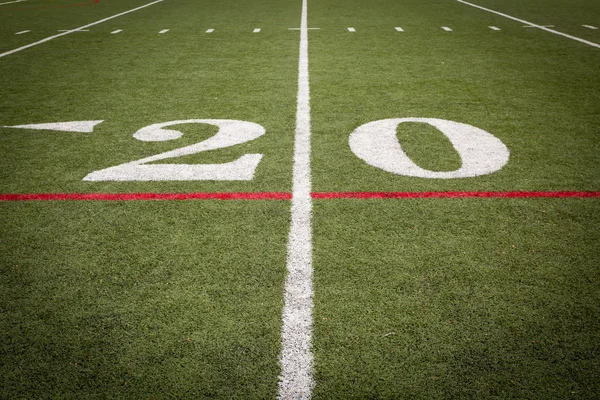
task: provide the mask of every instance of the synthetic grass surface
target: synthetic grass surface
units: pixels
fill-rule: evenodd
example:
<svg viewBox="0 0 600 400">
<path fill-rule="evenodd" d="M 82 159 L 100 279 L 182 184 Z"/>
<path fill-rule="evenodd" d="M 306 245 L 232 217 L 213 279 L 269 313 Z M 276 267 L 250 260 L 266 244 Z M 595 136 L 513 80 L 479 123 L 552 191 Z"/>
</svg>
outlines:
<svg viewBox="0 0 600 400">
<path fill-rule="evenodd" d="M 193 202 L 83 202 L 2 204 L 0 212 L 2 268 L 0 276 L 0 300 L 2 319 L 0 346 L 1 398 L 275 398 L 278 372 L 279 333 L 289 208 L 285 202 L 257 202 L 245 203 Z"/>
<path fill-rule="evenodd" d="M 315 335 L 317 387 L 314 398 L 516 398 L 538 399 L 561 398 L 596 398 L 598 393 L 599 348 L 600 276 L 597 266 L 600 243 L 598 208 L 596 200 L 462 200 L 359 201 L 355 200 L 317 201 L 315 205 Z"/>
<path fill-rule="evenodd" d="M 338 200 L 314 201 L 314 311 L 315 398 L 598 398 L 599 220 L 598 199 L 504 199 Z M 139 201 L 135 202 L 0 202 L 0 398 L 276 398 L 290 202 L 284 201 Z M 294 0 L 213 1 L 169 0 L 0 59 L 0 193 L 290 192 L 298 78 L 298 30 L 301 2 Z M 313 191 L 599 191 L 600 55 L 598 49 L 449 0 L 357 1 L 328 0 L 308 3 L 309 43 Z M 476 178 L 445 180 L 402 177 L 368 165 L 351 152 L 347 139 L 354 129 L 373 120 L 408 117 L 442 118 L 475 126 L 493 134 L 510 149 L 510 160 L 502 170 Z M 215 126 L 179 125 L 184 137 L 168 142 L 141 142 L 132 135 L 149 124 L 186 119 L 233 119 L 259 123 L 267 134 L 246 144 L 169 160 L 179 164 L 224 163 L 250 153 L 265 154 L 251 182 L 86 182 L 81 179 L 91 172 L 199 142 L 216 134 Z M 0 6 L 0 53 L 151 2 L 104 0 L 92 6 L 63 9 L 36 8 L 77 2 L 30 0 L 8 10 Z M 600 25 L 600 10 L 594 1 L 474 0 L 477 4 L 599 43 L 600 32 L 581 25 Z M 414 163 L 433 171 L 457 170 L 462 162 L 446 137 L 428 124 L 408 123 L 398 128 L 397 137 Z M 104 119 L 90 134 L 4 128 L 11 125 Z"/>
</svg>

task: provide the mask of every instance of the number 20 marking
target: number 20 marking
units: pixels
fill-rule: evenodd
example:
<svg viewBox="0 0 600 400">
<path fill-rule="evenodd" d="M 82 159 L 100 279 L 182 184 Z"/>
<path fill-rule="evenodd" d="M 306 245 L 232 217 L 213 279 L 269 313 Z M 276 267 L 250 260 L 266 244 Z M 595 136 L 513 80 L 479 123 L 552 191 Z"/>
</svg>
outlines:
<svg viewBox="0 0 600 400">
<path fill-rule="evenodd" d="M 373 121 L 359 127 L 349 136 L 349 145 L 354 154 L 368 164 L 393 174 L 412 177 L 445 179 L 475 177 L 492 173 L 499 170 L 509 161 L 509 150 L 499 139 L 484 130 L 465 124 L 441 119 L 427 118 L 398 118 Z M 211 119 L 191 119 L 154 124 L 138 130 L 133 136 L 140 141 L 162 141 L 178 139 L 183 135 L 180 131 L 165 128 L 173 125 L 194 123 L 217 126 L 219 130 L 215 135 L 199 143 L 112 167 L 92 172 L 85 177 L 84 181 L 188 181 L 211 180 L 225 181 L 253 179 L 255 171 L 264 154 L 246 154 L 234 161 L 222 164 L 156 164 L 148 165 L 148 163 L 229 147 L 254 140 L 265 134 L 265 129 L 260 125 L 246 121 Z M 415 164 L 404 151 L 396 135 L 396 130 L 399 125 L 407 122 L 426 123 L 436 128 L 447 137 L 461 158 L 462 166 L 454 171 L 437 172 L 424 169 Z"/>
</svg>

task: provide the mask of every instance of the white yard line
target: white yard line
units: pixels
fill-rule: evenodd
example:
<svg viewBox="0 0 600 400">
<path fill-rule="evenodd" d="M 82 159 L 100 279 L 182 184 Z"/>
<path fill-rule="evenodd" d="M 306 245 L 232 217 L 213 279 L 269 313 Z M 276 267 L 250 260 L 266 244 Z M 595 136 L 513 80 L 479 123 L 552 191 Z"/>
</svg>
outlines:
<svg viewBox="0 0 600 400">
<path fill-rule="evenodd" d="M 2 53 L 0 53 L 0 58 L 7 56 L 26 49 L 49 41 L 68 34 L 79 31 L 86 28 L 102 23 L 129 13 L 134 12 L 149 6 L 162 2 L 164 0 L 157 0 L 147 4 L 112 16 L 100 20 L 80 27 L 75 29 L 52 36 L 46 38 L 36 42 Z"/>
<path fill-rule="evenodd" d="M 568 38 L 597 48 L 600 48 L 600 44 L 596 43 L 580 38 L 570 35 L 539 25 L 500 12 L 493 10 L 462 0 L 456 0 L 459 2 L 482 10 L 499 15 L 512 20 L 533 26 L 545 31 Z"/>
<path fill-rule="evenodd" d="M 118 29 L 116 30 L 111 32 L 111 34 L 117 34 L 123 31 L 121 30 L 123 29 Z"/>
<path fill-rule="evenodd" d="M 589 29 L 596 30 L 600 28 L 594 26 L 588 25 L 582 25 L 582 26 L 587 28 Z"/>
<path fill-rule="evenodd" d="M 31 32 L 31 30 L 26 30 L 22 31 L 15 33 L 17 35 L 25 34 L 26 33 Z"/>
<path fill-rule="evenodd" d="M 1 5 L 3 5 L 16 3 L 22 2 L 27 0 L 16 0 L 14 1 L 7 2 L 1 3 L 0 4 Z"/>
<path fill-rule="evenodd" d="M 497 27 L 493 26 L 489 26 L 490 29 L 496 31 L 500 31 L 501 29 Z"/>
<path fill-rule="evenodd" d="M 310 399 L 314 383 L 312 375 L 313 357 L 311 349 L 313 296 L 312 237 L 311 221 L 312 217 L 310 148 L 310 106 L 308 52 L 307 0 L 303 0 L 301 25 L 296 125 L 294 149 L 292 198 L 291 211 L 291 223 L 288 241 L 287 266 L 288 273 L 285 284 L 282 333 L 281 374 L 279 378 L 279 399 Z"/>
</svg>

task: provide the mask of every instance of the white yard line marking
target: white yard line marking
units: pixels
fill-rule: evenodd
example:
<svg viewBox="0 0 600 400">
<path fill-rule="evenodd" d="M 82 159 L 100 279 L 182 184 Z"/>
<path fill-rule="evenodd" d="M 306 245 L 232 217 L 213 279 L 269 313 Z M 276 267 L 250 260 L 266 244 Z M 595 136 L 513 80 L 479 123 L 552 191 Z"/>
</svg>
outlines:
<svg viewBox="0 0 600 400">
<path fill-rule="evenodd" d="M 160 31 L 159 30 L 159 34 L 163 34 L 169 31 L 169 29 L 164 29 Z"/>
<path fill-rule="evenodd" d="M 1 3 L 0 4 L 1 5 L 3 5 L 16 3 L 22 2 L 27 0 L 16 0 L 14 1 L 7 2 Z"/>
<path fill-rule="evenodd" d="M 89 30 L 83 29 L 78 29 L 75 31 L 82 32 L 89 32 Z M 71 32 L 71 30 L 58 30 L 58 32 Z"/>
<path fill-rule="evenodd" d="M 489 26 L 489 28 L 495 31 L 500 31 L 501 29 L 497 27 L 493 26 Z"/>
<path fill-rule="evenodd" d="M 288 30 L 301 30 L 301 28 L 288 28 Z M 307 30 L 320 30 L 320 28 L 307 28 Z"/>
<path fill-rule="evenodd" d="M 206 30 L 206 33 L 210 33 L 214 32 L 214 29 L 211 28 L 211 29 Z"/>
<path fill-rule="evenodd" d="M 258 33 L 262 30 L 259 28 L 255 28 L 253 31 L 253 33 Z"/>
<path fill-rule="evenodd" d="M 599 28 L 594 26 L 588 25 L 581 25 L 584 27 L 595 30 L 599 29 Z"/>
<path fill-rule="evenodd" d="M 281 374 L 279 380 L 278 399 L 310 399 L 314 383 L 312 375 L 313 356 L 311 349 L 313 296 L 312 237 L 311 219 L 312 215 L 310 149 L 310 107 L 308 45 L 307 0 L 303 0 L 301 25 L 297 109 L 293 169 L 293 178 L 290 231 L 288 240 L 287 267 L 288 273 L 285 284 L 282 332 Z"/>
<path fill-rule="evenodd" d="M 123 31 L 121 30 L 123 29 L 117 29 L 119 30 L 112 31 L 111 34 L 117 34 Z"/>
<path fill-rule="evenodd" d="M 355 28 L 351 27 L 349 27 L 348 30 L 350 32 L 356 32 Z"/>
<path fill-rule="evenodd" d="M 452 29 L 448 27 L 444 27 L 446 26 L 442 27 L 443 30 L 448 32 L 452 31 Z"/>
<path fill-rule="evenodd" d="M 21 31 L 14 34 L 18 35 L 24 34 L 30 32 L 31 32 L 31 30 L 24 30 L 26 31 Z"/>
<path fill-rule="evenodd" d="M 532 23 L 509 15 L 496 11 L 462 0 L 456 0 L 459 2 L 482 10 L 499 15 L 512 20 L 522 23 L 537 27 L 542 30 L 565 37 L 600 49 L 600 44 L 596 43 L 567 34 Z"/>
<path fill-rule="evenodd" d="M 26 49 L 49 41 L 59 37 L 64 36 L 77 31 L 83 29 L 96 25 L 132 12 L 137 11 L 146 7 L 162 2 L 164 0 L 157 0 L 147 4 L 112 16 L 103 19 L 83 26 L 70 31 L 61 33 L 57 35 L 51 36 L 41 40 L 4 53 L 0 53 L 0 58 L 7 56 Z"/>
<path fill-rule="evenodd" d="M 523 25 L 524 28 L 535 28 L 544 27 L 548 28 L 551 27 L 555 27 L 555 25 L 538 25 L 540 26 L 536 25 Z"/>
<path fill-rule="evenodd" d="M 395 30 L 399 32 L 404 32 L 403 28 L 399 27 L 395 27 Z"/>
</svg>

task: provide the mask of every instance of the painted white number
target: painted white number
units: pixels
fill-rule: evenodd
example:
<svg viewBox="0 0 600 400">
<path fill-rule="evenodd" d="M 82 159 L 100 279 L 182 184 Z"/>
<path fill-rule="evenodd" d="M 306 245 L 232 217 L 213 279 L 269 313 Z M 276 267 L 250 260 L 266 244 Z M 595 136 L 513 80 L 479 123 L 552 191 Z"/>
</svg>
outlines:
<svg viewBox="0 0 600 400">
<path fill-rule="evenodd" d="M 85 177 L 84 181 L 180 181 L 203 180 L 251 180 L 254 176 L 255 170 L 262 158 L 263 154 L 247 154 L 232 162 L 221 164 L 156 164 L 148 165 L 148 163 L 229 147 L 251 141 L 265 134 L 265 129 L 261 126 L 252 122 L 233 120 L 205 119 L 182 120 L 150 125 L 137 131 L 133 136 L 137 139 L 144 141 L 162 141 L 178 139 L 182 136 L 181 132 L 176 130 L 162 129 L 169 126 L 181 124 L 207 124 L 216 126 L 220 129 L 215 135 L 201 142 L 188 146 L 116 166 L 92 172 Z"/>
<path fill-rule="evenodd" d="M 474 177 L 492 173 L 499 170 L 509 161 L 509 150 L 499 139 L 484 130 L 465 124 L 446 120 L 430 118 L 399 118 L 374 121 L 358 127 L 350 136 L 349 145 L 354 154 L 370 165 L 395 174 L 413 177 L 446 179 Z M 396 132 L 398 125 L 406 122 L 413 122 L 429 124 L 442 132 L 450 141 L 462 159 L 462 167 L 454 171 L 438 172 L 424 169 L 415 164 L 407 155 L 402 148 L 397 138 Z"/>
</svg>

